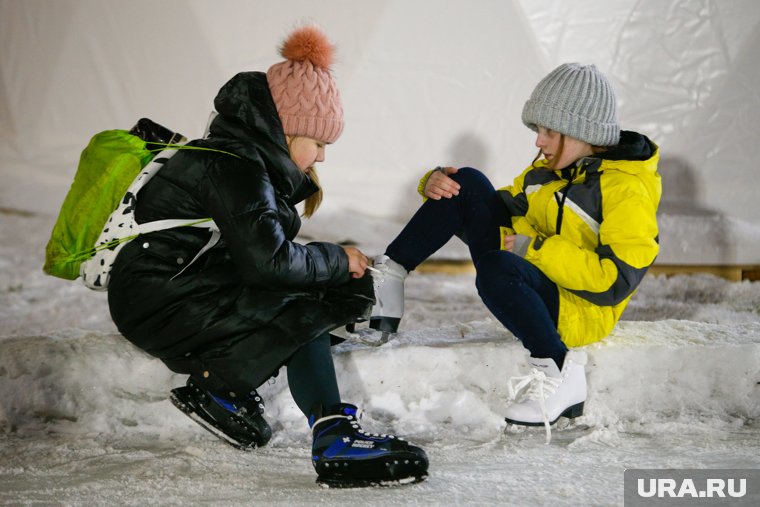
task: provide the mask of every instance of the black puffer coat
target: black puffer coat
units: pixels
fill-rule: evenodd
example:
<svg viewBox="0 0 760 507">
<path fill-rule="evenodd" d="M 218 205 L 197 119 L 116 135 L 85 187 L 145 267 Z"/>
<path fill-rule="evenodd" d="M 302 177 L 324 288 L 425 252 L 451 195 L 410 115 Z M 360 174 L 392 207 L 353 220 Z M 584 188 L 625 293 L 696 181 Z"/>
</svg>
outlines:
<svg viewBox="0 0 760 507">
<path fill-rule="evenodd" d="M 290 159 L 284 133 L 263 72 L 240 73 L 222 87 L 214 103 L 219 114 L 212 124 L 210 138 L 188 144 L 221 151 L 180 150 L 139 193 L 135 215 L 139 223 L 170 218 L 213 218 L 222 233 L 222 240 L 177 277 L 172 279 L 210 239 L 208 231 L 187 227 L 151 233 L 133 240 L 121 250 L 113 267 L 108 291 L 111 314 L 120 332 L 135 345 L 161 359 L 175 372 L 200 374 L 208 370 L 210 383 L 238 392 L 248 392 L 274 374 L 301 345 L 330 330 L 365 316 L 375 300 L 370 275 L 357 280 L 349 277 L 347 256 L 339 245 L 315 242 L 304 245 L 293 242 L 301 225 L 295 206 L 318 189 Z"/>
</svg>

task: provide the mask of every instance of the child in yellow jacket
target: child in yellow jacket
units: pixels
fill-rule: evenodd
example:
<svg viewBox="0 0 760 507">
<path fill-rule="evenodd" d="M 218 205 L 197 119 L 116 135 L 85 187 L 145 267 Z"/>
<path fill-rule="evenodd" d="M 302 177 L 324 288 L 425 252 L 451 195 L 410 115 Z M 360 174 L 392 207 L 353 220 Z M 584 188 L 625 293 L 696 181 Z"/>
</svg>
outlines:
<svg viewBox="0 0 760 507">
<path fill-rule="evenodd" d="M 662 191 L 657 169 L 658 147 L 643 134 L 621 130 L 617 118 L 615 96 L 611 83 L 594 65 L 562 64 L 538 83 L 523 109 L 522 122 L 537 133 L 535 144 L 540 150 L 532 164 L 509 186 L 496 190 L 482 173 L 472 168 L 437 168 L 424 176 L 418 188 L 426 201 L 384 253 L 375 260 L 378 304 L 373 308 L 372 328 L 395 332 L 403 312 L 403 281 L 405 276 L 455 235 L 466 241 L 477 272 L 476 285 L 481 298 L 494 316 L 522 342 L 529 352 L 530 375 L 514 379 L 513 402 L 506 408 L 506 421 L 523 425 L 545 425 L 547 429 L 561 416 L 574 417 L 581 415 L 586 397 L 585 352 L 576 348 L 608 336 L 658 252 L 658 230 L 656 212 Z"/>
</svg>

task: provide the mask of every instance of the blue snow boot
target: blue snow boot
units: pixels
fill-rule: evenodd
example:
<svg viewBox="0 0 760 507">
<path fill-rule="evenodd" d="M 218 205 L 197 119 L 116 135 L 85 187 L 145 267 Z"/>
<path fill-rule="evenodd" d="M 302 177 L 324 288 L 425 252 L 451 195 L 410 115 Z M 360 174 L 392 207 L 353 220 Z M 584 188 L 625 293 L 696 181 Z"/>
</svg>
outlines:
<svg viewBox="0 0 760 507">
<path fill-rule="evenodd" d="M 324 416 L 320 407 L 309 419 L 313 434 L 312 462 L 318 475 L 317 483 L 326 487 L 343 488 L 377 486 L 393 486 L 413 483 L 421 481 L 427 477 L 428 461 L 425 451 L 393 435 L 370 434 L 362 430 L 357 419 L 357 407 L 349 404 L 337 404 Z"/>
<path fill-rule="evenodd" d="M 232 446 L 242 450 L 247 450 L 265 445 L 271 438 L 271 428 L 263 417 L 264 409 L 263 400 L 254 389 L 245 399 L 230 401 L 213 394 L 202 387 L 201 383 L 191 376 L 184 387 L 176 388 L 171 391 L 171 400 L 174 405 L 205 429 Z"/>
</svg>

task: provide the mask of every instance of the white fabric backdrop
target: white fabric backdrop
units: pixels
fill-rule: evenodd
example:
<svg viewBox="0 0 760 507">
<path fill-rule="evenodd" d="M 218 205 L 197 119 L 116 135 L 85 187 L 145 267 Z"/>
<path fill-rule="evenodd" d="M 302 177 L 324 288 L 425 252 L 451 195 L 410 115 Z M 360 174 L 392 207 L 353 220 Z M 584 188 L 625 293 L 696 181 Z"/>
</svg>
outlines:
<svg viewBox="0 0 760 507">
<path fill-rule="evenodd" d="M 622 127 L 645 132 L 662 147 L 665 213 L 708 217 L 719 229 L 738 223 L 741 231 L 760 228 L 756 147 L 760 138 L 760 67 L 760 9 L 754 0 L 445 0 L 282 0 L 275 2 L 260 0 L 0 0 L 0 172 L 0 207 L 56 213 L 74 173 L 79 153 L 92 134 L 109 128 L 128 128 L 143 115 L 193 137 L 200 136 L 218 88 L 239 70 L 264 70 L 280 59 L 275 48 L 293 27 L 306 21 L 319 23 L 338 47 L 335 75 L 343 97 L 347 126 L 343 136 L 328 152 L 320 174 L 327 193 L 327 208 L 357 211 L 374 217 L 405 218 L 416 208 L 415 183 L 425 169 L 438 164 L 478 166 L 498 185 L 506 184 L 528 164 L 535 152 L 532 133 L 519 122 L 522 106 L 536 82 L 560 62 L 595 63 L 616 84 Z M 717 261 L 759 262 L 760 252 L 732 251 L 731 256 Z M 736 233 L 727 241 L 735 242 L 747 235 Z M 711 242 L 712 232 L 698 241 Z"/>
</svg>

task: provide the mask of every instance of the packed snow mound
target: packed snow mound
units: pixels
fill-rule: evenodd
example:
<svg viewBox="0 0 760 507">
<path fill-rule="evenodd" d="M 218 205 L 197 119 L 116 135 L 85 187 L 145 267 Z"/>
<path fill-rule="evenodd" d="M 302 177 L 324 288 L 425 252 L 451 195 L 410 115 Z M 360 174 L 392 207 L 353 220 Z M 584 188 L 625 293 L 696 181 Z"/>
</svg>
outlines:
<svg viewBox="0 0 760 507">
<path fill-rule="evenodd" d="M 336 364 L 344 399 L 362 407 L 369 423 L 427 442 L 458 436 L 483 443 L 493 440 L 504 427 L 502 411 L 508 398 L 508 379 L 519 374 L 525 359 L 523 347 L 494 320 L 488 319 L 435 328 L 401 331 L 393 340 L 379 347 L 346 342 L 336 348 Z M 730 425 L 760 417 L 760 322 L 726 325 L 668 320 L 657 322 L 622 322 L 609 339 L 587 347 L 589 394 L 584 417 L 578 422 L 595 429 L 622 428 L 629 424 L 713 419 Z M 0 430 L 23 435 L 51 432 L 88 435 L 97 434 L 113 435 L 148 434 L 160 439 L 197 428 L 167 401 L 168 390 L 184 383 L 185 376 L 171 374 L 159 361 L 138 350 L 117 334 L 70 332 L 53 335 L 0 340 Z M 308 430 L 287 389 L 285 375 L 278 376 L 260 390 L 267 402 L 267 412 L 281 444 L 305 441 Z"/>
</svg>

